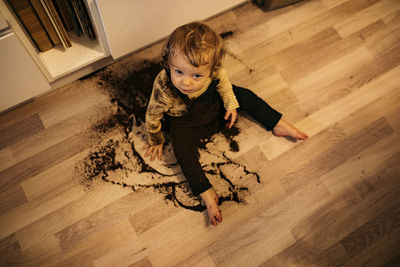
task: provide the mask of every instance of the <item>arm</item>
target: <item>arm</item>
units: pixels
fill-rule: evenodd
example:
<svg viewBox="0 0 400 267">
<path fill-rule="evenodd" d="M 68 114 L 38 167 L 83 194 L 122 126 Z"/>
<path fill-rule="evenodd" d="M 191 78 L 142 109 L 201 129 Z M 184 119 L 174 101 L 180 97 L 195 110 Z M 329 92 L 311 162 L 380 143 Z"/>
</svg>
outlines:
<svg viewBox="0 0 400 267">
<path fill-rule="evenodd" d="M 164 113 L 168 108 L 167 104 L 162 93 L 163 88 L 160 87 L 160 83 L 158 81 L 159 75 L 154 82 L 152 94 L 149 103 L 146 113 L 146 126 L 148 134 L 148 143 L 141 149 L 147 149 L 145 157 L 151 155 L 151 161 L 157 156 L 160 161 L 162 157 L 163 147 L 165 140 L 163 131 L 160 129 L 162 128 L 161 121 L 164 115 Z"/>
<path fill-rule="evenodd" d="M 217 87 L 217 90 L 221 97 L 223 101 L 226 112 L 224 118 L 227 122 L 227 127 L 231 128 L 236 120 L 237 116 L 237 112 L 236 110 L 239 106 L 239 104 L 234 94 L 232 87 L 232 85 L 228 77 L 227 78 L 227 73 L 225 69 L 221 68 L 218 74 L 218 78 L 220 79 L 219 83 Z"/>
</svg>

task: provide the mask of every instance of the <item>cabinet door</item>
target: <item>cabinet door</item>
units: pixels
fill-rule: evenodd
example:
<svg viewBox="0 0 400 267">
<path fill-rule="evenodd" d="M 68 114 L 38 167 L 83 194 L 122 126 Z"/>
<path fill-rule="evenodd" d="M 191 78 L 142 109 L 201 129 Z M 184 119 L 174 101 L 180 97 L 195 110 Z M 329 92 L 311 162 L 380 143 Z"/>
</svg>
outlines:
<svg viewBox="0 0 400 267">
<path fill-rule="evenodd" d="M 33 60 L 17 38 L 14 33 L 10 32 L 4 36 L 0 37 L 0 111 L 2 111 L 42 93 L 51 87 Z"/>
<path fill-rule="evenodd" d="M 178 26 L 192 21 L 205 19 L 246 1 L 240 0 L 173 0 L 112 0 L 96 0 L 100 14 L 107 37 L 113 59 L 120 57 L 165 37 Z"/>
</svg>

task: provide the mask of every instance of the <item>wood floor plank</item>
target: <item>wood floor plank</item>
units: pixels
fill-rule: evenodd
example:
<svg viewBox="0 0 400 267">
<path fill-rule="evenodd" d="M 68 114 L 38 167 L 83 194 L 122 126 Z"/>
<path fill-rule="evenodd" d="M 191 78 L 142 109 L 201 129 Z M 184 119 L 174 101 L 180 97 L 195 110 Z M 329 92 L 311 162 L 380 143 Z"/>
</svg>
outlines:
<svg viewBox="0 0 400 267">
<path fill-rule="evenodd" d="M 331 9 L 337 6 L 342 6 L 340 5 L 348 4 L 349 1 L 347 0 L 325 0 L 323 1 L 325 5 L 329 7 Z M 355 1 L 350 1 L 353 2 Z"/>
<path fill-rule="evenodd" d="M 9 148 L 5 148 L 0 150 L 0 171 L 2 171 L 16 164 L 16 161 L 10 149 Z"/>
<path fill-rule="evenodd" d="M 50 262 L 55 265 L 76 266 L 93 266 L 94 261 L 103 255 L 121 245 L 130 246 L 136 242 L 137 242 L 137 237 L 132 228 L 128 220 L 121 220 L 119 223 L 111 227 L 106 228 L 99 233 L 88 238 L 78 245 L 70 250 L 67 251 L 57 257 L 50 259 Z"/>
<path fill-rule="evenodd" d="M 271 258 L 259 265 L 259 267 L 284 267 L 284 265 L 282 265 L 282 264 L 276 256 L 275 256 Z M 285 266 L 289 266 L 291 265 L 287 265 Z"/>
<path fill-rule="evenodd" d="M 282 75 L 285 81 L 291 83 L 297 80 L 302 76 L 304 76 L 304 72 L 311 69 L 315 70 L 318 63 L 321 66 L 326 65 L 326 62 L 329 58 L 329 51 L 331 51 L 334 45 L 336 52 L 340 51 L 338 47 L 342 39 L 333 28 L 328 28 L 301 42 L 289 47 L 272 56 L 270 60 L 276 65 L 278 70 Z M 354 47 L 357 47 L 357 43 L 355 43 Z M 354 43 L 352 39 L 350 43 Z M 334 55 L 335 59 L 336 55 Z"/>
<path fill-rule="evenodd" d="M 129 218 L 130 223 L 135 219 L 129 217 L 135 217 L 140 214 L 139 210 L 145 209 L 154 198 L 151 198 L 142 194 L 128 194 L 128 195 L 117 200 L 94 213 L 71 225 L 63 229 L 55 234 L 56 238 L 59 240 L 60 246 L 63 251 L 69 250 L 86 239 L 92 236 L 106 228 L 112 227 L 121 221 Z M 157 196 L 157 203 L 160 207 L 159 199 Z"/>
<path fill-rule="evenodd" d="M 345 77 L 354 76 L 354 70 L 364 70 L 369 64 L 374 64 L 372 56 L 366 48 L 362 46 L 349 54 L 339 58 L 335 61 L 295 82 L 290 84 L 290 88 L 295 94 L 298 101 L 304 108 L 309 115 L 345 96 L 357 88 L 348 87 L 348 82 L 346 83 L 347 87 L 340 87 L 340 85 L 337 81 Z"/>
<path fill-rule="evenodd" d="M 340 244 L 336 244 L 324 250 L 319 249 L 314 247 L 314 244 L 307 241 L 299 240 L 291 246 L 281 252 L 269 260 L 273 262 L 278 262 L 282 266 L 300 266 L 304 267 L 309 266 L 342 266 L 349 258 L 349 257 L 344 249 Z"/>
<path fill-rule="evenodd" d="M 140 211 L 132 215 L 130 218 L 132 225 L 138 235 L 147 231 L 170 217 L 175 215 L 179 210 L 175 206 L 170 204 L 168 205 L 164 204 L 160 205 L 160 199 L 156 199 L 158 201 L 154 202 L 147 201 L 148 204 L 151 204 Z"/>
<path fill-rule="evenodd" d="M 310 159 L 310 162 L 296 168 L 293 168 L 290 172 L 283 176 L 278 178 L 287 193 L 292 193 L 305 184 L 315 180 L 338 167 L 350 158 L 355 156 L 366 148 L 383 138 L 388 136 L 394 131 L 383 118 L 373 123 L 346 139 L 339 145 L 324 151 L 318 155 Z"/>
<path fill-rule="evenodd" d="M 393 90 L 397 90 L 400 74 L 400 66 L 393 69 L 380 76 L 374 80 L 351 93 L 318 111 L 312 114 L 294 125 L 297 127 L 308 133 L 310 137 L 324 129 L 328 126 L 335 123 L 344 118 L 353 112 L 389 93 Z M 287 151 L 295 145 L 281 138 L 269 138 L 261 147 L 268 147 L 266 157 L 270 160 Z M 375 90 L 375 88 L 379 88 L 382 90 Z"/>
<path fill-rule="evenodd" d="M 147 257 L 143 259 L 128 266 L 131 267 L 151 267 L 153 266 L 148 258 Z"/>
<path fill-rule="evenodd" d="M 90 141 L 83 138 L 82 134 L 78 134 L 66 139 L 47 149 L 12 166 L 0 172 L 1 179 L 0 182 L 0 190 L 5 190 L 10 187 L 38 174 L 48 169 L 82 151 L 90 147 Z"/>
<path fill-rule="evenodd" d="M 376 143 L 367 148 L 360 153 L 349 159 L 337 168 L 321 177 L 322 180 L 331 193 L 336 193 L 353 188 L 361 195 L 365 194 L 374 188 L 368 188 L 373 185 L 367 182 L 366 178 L 376 175 L 378 176 L 379 172 L 389 159 L 396 156 L 400 152 L 400 148 L 392 145 L 393 143 L 400 142 L 400 137 L 396 134 L 392 134 L 380 140 Z"/>
<path fill-rule="evenodd" d="M 247 264 L 250 266 L 257 266 L 263 263 L 267 259 L 271 257 L 283 249 L 289 246 L 295 242 L 293 237 L 289 231 L 285 231 L 281 226 L 280 231 L 271 234 L 271 229 L 259 229 L 258 234 L 263 237 L 255 241 L 251 241 L 247 239 L 245 235 L 241 236 L 241 241 L 245 242 L 245 246 L 241 246 L 238 251 L 232 242 L 233 249 L 234 253 L 224 253 L 223 255 L 210 253 L 214 261 L 219 266 L 234 266 L 232 265 L 242 266 Z M 231 247 L 221 247 L 225 250 L 230 251 Z M 274 244 L 273 247 L 269 245 Z M 246 235 L 246 232 L 242 233 Z M 269 233 L 264 233 L 267 231 Z"/>
<path fill-rule="evenodd" d="M 359 254 L 345 263 L 343 266 L 349 267 L 354 266 L 385 266 L 384 264 L 392 259 L 393 255 L 395 255 L 400 249 L 400 244 L 399 240 L 400 235 L 400 231 L 394 231 L 391 235 L 384 239 L 377 242 L 373 245 L 364 250 Z M 373 256 L 375 255 L 379 255 L 379 257 Z"/>
<path fill-rule="evenodd" d="M 50 259 L 59 257 L 61 255 L 61 251 L 59 247 L 56 239 L 54 235 L 50 235 L 35 246 L 33 246 L 22 251 L 17 260 L 18 265 L 35 266 L 52 265 L 51 261 L 47 261 Z"/>
<path fill-rule="evenodd" d="M 367 84 L 372 80 L 377 78 L 388 71 L 399 65 L 398 50 L 392 52 L 388 55 L 377 58 L 372 61 L 354 67 L 353 69 L 349 69 L 348 73 L 334 81 L 330 85 L 329 83 L 320 89 L 316 85 L 316 92 L 312 92 L 310 97 L 306 95 L 302 96 L 298 96 L 299 100 L 304 99 L 307 104 L 304 108 L 309 115 L 318 111 L 322 108 L 340 99 L 338 98 L 344 97 L 348 94 Z M 364 124 L 363 120 L 360 121 L 354 120 L 356 126 Z M 319 92 L 326 94 L 321 96 L 321 100 L 316 100 Z M 318 79 L 319 78 L 312 75 L 305 78 Z M 349 59 L 350 62 L 359 61 L 355 58 Z M 367 105 L 363 110 L 369 110 L 369 105 Z M 345 65 L 352 65 L 353 63 L 346 62 Z M 370 104 L 375 105 L 376 100 Z M 389 93 L 384 95 L 385 96 L 393 93 Z M 346 66 L 341 68 L 346 69 Z M 312 97 L 316 94 L 315 98 Z"/>
<path fill-rule="evenodd" d="M 400 24 L 400 12 L 399 10 L 396 17 L 390 21 L 388 25 L 382 30 L 378 31 L 374 34 L 370 36 L 367 35 L 365 38 L 365 42 L 367 47 L 371 52 L 373 54 L 377 57 L 382 56 L 395 47 L 399 46 L 400 35 L 400 31 L 398 28 Z"/>
<path fill-rule="evenodd" d="M 76 176 L 75 169 L 76 162 L 82 158 L 87 152 L 87 150 L 79 153 L 66 160 L 65 160 L 42 172 L 32 177 L 25 180 L 19 184 L 21 186 L 26 197 L 30 202 L 38 198 L 42 197 L 47 194 L 52 195 L 52 191 L 57 191 L 57 187 L 62 187 L 66 190 L 69 188 L 65 186 L 67 185 L 73 186 L 79 184 L 79 180 Z"/>
<path fill-rule="evenodd" d="M 278 88 L 271 87 L 268 89 L 274 91 L 269 93 L 272 94 L 278 92 L 280 87 L 286 88 L 286 82 L 282 79 L 277 71 L 275 66 L 269 62 L 265 61 L 258 64 L 251 64 L 251 65 L 246 62 L 241 63 L 234 62 L 239 60 L 234 58 L 230 59 L 231 57 L 228 53 L 226 62 L 233 62 L 227 64 L 230 78 L 232 83 L 238 86 L 249 88 L 253 90 L 258 94 L 257 88 L 260 87 L 257 83 L 270 83 L 274 81 L 269 79 L 275 78 L 275 82 L 278 82 Z M 232 66 L 236 66 L 234 65 L 239 65 L 238 70 L 232 72 Z M 269 87 L 262 87 L 260 88 L 264 90 Z"/>
<path fill-rule="evenodd" d="M 36 134 L 43 130 L 44 126 L 40 117 L 38 114 L 36 114 L 23 120 L 8 127 L 4 129 L 0 130 L 0 150 L 10 146 L 19 141 L 23 139 Z"/>
<path fill-rule="evenodd" d="M 175 265 L 176 267 L 181 266 L 187 266 L 200 267 L 204 266 L 211 267 L 217 266 L 212 259 L 207 251 L 208 250 L 202 250 L 197 253 L 189 257 Z"/>
<path fill-rule="evenodd" d="M 26 227 L 45 216 L 59 209 L 67 204 L 83 195 L 83 188 L 80 186 L 71 186 L 70 184 L 66 184 L 58 188 L 49 194 L 44 195 L 38 198 L 33 201 L 29 201 L 24 204 L 17 207 L 0 216 L 0 225 L 2 226 L 0 232 L 0 237 L 4 237 L 10 234 Z M 22 245 L 23 249 L 27 247 Z"/>
<path fill-rule="evenodd" d="M 61 93 L 57 94 L 57 97 L 53 97 L 51 95 L 47 95 L 43 98 L 52 97 L 51 106 L 47 109 L 44 109 L 39 113 L 46 128 L 48 128 L 61 122 L 67 119 L 88 109 L 88 107 L 95 106 L 101 103 L 109 102 L 109 99 L 107 95 L 100 92 L 95 81 L 88 79 L 90 80 L 77 81 L 69 85 L 67 90 L 63 90 Z M 81 90 L 84 86 L 85 90 Z M 47 99 L 43 99 L 44 102 Z"/>
<path fill-rule="evenodd" d="M 383 117 L 390 116 L 389 114 L 394 114 L 397 108 L 397 104 L 400 100 L 400 90 L 394 90 L 371 103 L 371 104 L 361 108 L 339 122 L 338 125 L 343 129 L 345 133 L 350 135 L 362 129 L 368 123 L 379 119 Z M 394 128 L 391 123 L 392 128 Z"/>
<path fill-rule="evenodd" d="M 156 226 L 139 236 L 139 238 L 146 246 L 150 247 L 149 258 L 153 266 L 172 266 L 186 258 L 188 256 L 199 250 L 204 249 L 204 241 L 210 238 L 206 226 L 201 224 L 205 219 L 203 216 L 199 217 L 192 216 L 191 211 L 180 211 L 180 212 L 164 221 L 163 223 Z M 193 225 L 191 229 L 184 226 L 187 224 Z M 191 246 L 184 245 L 182 244 L 190 241 Z M 202 233 L 203 238 L 199 238 L 199 233 Z M 170 253 L 177 251 L 179 246 L 179 253 Z M 197 239 L 200 242 L 192 242 Z"/>
<path fill-rule="evenodd" d="M 9 147 L 16 161 L 20 162 L 41 152 L 73 136 L 86 131 L 89 133 L 90 129 L 95 122 L 106 116 L 112 111 L 109 105 L 105 106 L 104 104 L 102 105 L 92 106 L 83 111 L 71 116 L 69 118 L 49 127 L 42 131 L 19 142 L 15 143 Z"/>
<path fill-rule="evenodd" d="M 17 240 L 15 236 L 15 234 L 13 234 L 0 240 L 0 264 L 3 266 L 8 266 L 15 265 L 14 259 L 20 254 L 21 249 Z"/>
<path fill-rule="evenodd" d="M 339 3 L 338 6 L 332 7 L 315 16 L 306 17 L 307 19 L 293 26 L 289 29 L 280 33 L 277 35 L 258 42 L 257 44 L 244 51 L 241 51 L 240 55 L 248 60 L 250 64 L 255 64 L 255 62 L 268 62 L 268 58 L 276 54 L 281 51 L 293 46 L 331 27 L 336 23 L 341 21 L 351 16 L 359 10 L 372 4 L 371 1 L 363 0 L 354 0 L 352 1 L 345 1 L 345 3 Z M 337 5 L 338 1 L 332 1 Z"/>
<path fill-rule="evenodd" d="M 161 246 L 151 253 L 150 260 L 154 266 L 173 266 L 194 253 L 199 251 L 205 249 L 207 245 L 218 240 L 222 240 L 233 233 L 241 225 L 255 214 L 259 213 L 261 209 L 271 206 L 284 198 L 283 192 L 278 183 L 271 183 L 266 187 L 251 195 L 247 200 L 248 204 L 244 206 L 230 205 L 229 208 L 222 206 L 223 211 L 224 221 L 219 227 L 213 227 L 205 228 L 194 224 L 189 236 L 181 235 L 168 238 L 169 243 L 162 244 L 156 243 Z M 166 235 L 165 231 L 169 231 L 166 224 L 162 224 L 139 236 L 145 240 L 152 239 L 148 236 L 157 236 Z M 171 224 L 175 227 L 175 224 L 182 224 L 182 217 L 175 216 L 168 220 L 176 223 Z M 240 211 L 241 216 L 238 216 L 238 211 Z M 188 217 L 193 221 L 195 218 Z M 212 258 L 212 252 L 209 251 Z M 179 230 L 181 232 L 186 230 Z"/>
<path fill-rule="evenodd" d="M 382 266 L 386 267 L 395 267 L 399 265 L 400 263 L 400 254 L 398 254 L 398 255 L 394 257 L 387 262 Z"/>
<path fill-rule="evenodd" d="M 375 217 L 379 214 L 391 209 L 395 206 L 399 204 L 400 200 L 398 197 L 400 185 L 396 176 L 391 176 L 391 188 L 383 187 L 378 189 L 361 200 L 356 198 L 345 204 L 346 208 L 342 210 L 339 208 L 341 199 L 343 195 L 337 197 L 337 199 L 323 208 L 313 216 L 305 219 L 291 230 L 296 239 L 302 239 L 306 242 L 310 242 L 315 248 L 323 250 L 331 246 L 361 226 Z M 324 223 L 328 221 L 332 223 Z"/>
<path fill-rule="evenodd" d="M 340 242 L 351 257 L 353 257 L 368 247 L 373 245 L 374 243 L 384 239 L 398 232 L 400 228 L 400 206 L 394 206 L 393 209 L 387 211 L 379 215 L 354 231 L 341 240 Z"/>
<path fill-rule="evenodd" d="M 282 200 L 270 208 L 261 212 L 255 217 L 244 222 L 235 232 L 231 233 L 223 239 L 217 241 L 209 245 L 207 249 L 217 265 L 227 265 L 231 264 L 246 265 L 247 263 L 252 266 L 256 266 L 292 244 L 293 242 L 286 243 L 285 236 L 278 238 L 277 232 L 272 229 L 289 229 L 299 220 L 324 203 L 324 197 L 329 195 L 328 191 L 319 183 L 313 183 L 306 187 L 302 190 Z M 269 243 L 275 245 L 269 245 L 257 243 L 257 235 L 264 235 L 266 240 L 277 238 Z M 249 259 L 252 255 L 257 259 Z M 243 257 L 240 261 L 237 257 Z M 289 234 L 289 241 L 292 240 Z"/>
<path fill-rule="evenodd" d="M 393 128 L 398 132 L 400 132 L 400 119 L 399 121 L 400 115 L 400 108 L 398 108 L 390 112 L 385 116 L 390 124 L 392 128 Z"/>
<path fill-rule="evenodd" d="M 344 264 L 350 258 L 343 247 L 340 243 L 336 243 L 327 249 L 322 253 L 318 255 L 316 255 L 315 259 L 312 263 L 310 262 L 311 265 L 316 266 L 340 266 Z"/>
<path fill-rule="evenodd" d="M 377 20 L 381 19 L 397 11 L 400 7 L 399 3 L 388 0 L 382 0 L 360 11 L 355 15 L 344 20 L 336 24 L 335 27 L 342 37 L 345 37 L 361 29 Z"/>
<path fill-rule="evenodd" d="M 150 248 L 147 247 L 140 242 L 123 242 L 110 249 L 102 255 L 93 261 L 93 265 L 97 267 L 120 266 L 153 266 L 150 261 L 148 257 Z"/>
<path fill-rule="evenodd" d="M 41 117 L 43 123 L 46 128 L 73 115 L 75 111 L 79 111 L 88 107 L 82 106 L 72 111 L 65 110 L 61 113 L 57 115 L 52 113 L 60 112 L 60 104 L 64 100 L 69 99 L 69 101 L 74 102 L 75 105 L 83 101 L 87 101 L 86 104 L 96 104 L 97 102 L 101 102 L 107 99 L 107 96 L 101 94 L 100 95 L 96 86 L 84 86 L 82 82 L 77 81 L 66 85 L 56 90 L 53 90 L 35 99 L 35 101 L 30 102 L 18 108 L 0 115 L 0 129 L 5 129 L 21 121 L 37 114 Z M 58 118 L 58 120 L 54 120 L 50 123 L 49 117 Z M 62 104 L 64 108 L 69 105 Z M 84 90 L 82 90 L 83 86 Z M 78 98 L 82 97 L 82 99 Z"/>
<path fill-rule="evenodd" d="M 265 22 L 249 29 L 248 29 L 240 35 L 240 39 L 236 43 L 236 47 L 240 50 L 234 51 L 235 53 L 247 48 L 251 44 L 256 42 L 260 42 L 260 33 L 262 33 L 262 38 L 265 40 L 275 36 L 283 32 L 287 31 L 293 27 L 313 17 L 323 13 L 328 9 L 321 0 L 317 0 L 315 1 L 309 1 L 305 4 L 300 5 L 299 7 L 295 8 L 288 7 L 286 12 L 278 13 L 278 15 L 272 19 Z M 272 12 L 282 12 L 277 10 Z"/>
<path fill-rule="evenodd" d="M 303 219 L 298 226 L 295 226 L 292 230 L 298 241 L 274 257 L 273 259 L 279 262 L 285 266 L 292 266 L 293 264 L 297 266 L 323 266 L 327 265 L 340 266 L 344 265 L 349 261 L 351 257 L 339 241 L 341 236 L 344 238 L 348 235 L 351 235 L 352 231 L 361 227 L 364 223 L 369 221 L 382 212 L 382 206 L 387 210 L 396 206 L 400 199 L 395 197 L 398 193 L 398 182 L 392 174 L 391 179 L 396 183 L 389 189 L 383 186 L 379 189 L 387 193 L 383 198 L 379 192 L 374 195 L 369 195 L 367 201 L 364 201 L 350 192 L 346 194 L 337 195 L 332 195 L 331 202 L 321 207 L 319 211 L 315 211 L 310 219 Z M 349 213 L 357 213 L 357 216 L 352 216 L 349 222 L 343 227 L 343 220 Z M 359 264 L 348 266 L 360 266 Z M 322 230 L 321 225 L 325 225 Z M 336 215 L 340 212 L 340 216 Z M 330 223 L 324 223 L 325 221 Z"/>
<path fill-rule="evenodd" d="M 84 218 L 120 198 L 130 193 L 127 191 L 113 186 L 111 187 L 106 184 L 100 184 L 95 192 L 88 192 L 67 205 L 61 207 L 55 212 L 49 213 L 48 215 L 44 216 L 21 229 L 16 231 L 16 234 L 22 248 L 28 248 L 40 242 L 48 236 L 56 233 Z M 68 195 L 68 191 L 64 194 Z M 13 228 L 17 228 L 14 225 Z"/>
<path fill-rule="evenodd" d="M 281 75 L 277 72 L 276 72 L 271 75 L 271 76 L 263 78 L 256 82 L 251 86 L 252 91 L 253 91 L 260 97 L 266 100 L 268 99 L 268 97 L 273 95 L 279 92 L 288 87 L 288 85 L 283 79 Z"/>
<path fill-rule="evenodd" d="M 27 202 L 27 199 L 25 194 L 21 186 L 19 184 L 9 188 L 1 193 L 0 194 L 0 215 L 1 215 Z"/>
</svg>

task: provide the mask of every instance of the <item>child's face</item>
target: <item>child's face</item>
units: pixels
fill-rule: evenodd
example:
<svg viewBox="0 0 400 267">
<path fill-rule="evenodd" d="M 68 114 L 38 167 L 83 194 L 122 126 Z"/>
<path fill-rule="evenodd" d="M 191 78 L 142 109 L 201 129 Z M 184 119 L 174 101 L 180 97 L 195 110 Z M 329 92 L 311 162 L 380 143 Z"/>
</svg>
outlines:
<svg viewBox="0 0 400 267">
<path fill-rule="evenodd" d="M 173 85 L 185 95 L 189 95 L 195 92 L 200 90 L 204 87 L 210 76 L 211 72 L 210 65 L 202 65 L 198 67 L 193 66 L 187 59 L 184 55 L 180 53 L 176 53 L 170 60 L 170 65 L 171 77 Z"/>
</svg>

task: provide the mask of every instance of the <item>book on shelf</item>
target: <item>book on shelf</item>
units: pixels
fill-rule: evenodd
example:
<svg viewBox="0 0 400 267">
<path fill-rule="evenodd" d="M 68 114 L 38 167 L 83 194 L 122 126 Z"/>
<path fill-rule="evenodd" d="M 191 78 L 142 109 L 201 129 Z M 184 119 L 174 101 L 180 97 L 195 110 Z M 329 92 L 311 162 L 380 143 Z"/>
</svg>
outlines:
<svg viewBox="0 0 400 267">
<path fill-rule="evenodd" d="M 70 11 L 68 7 L 68 4 L 66 0 L 53 0 L 54 7 L 55 7 L 67 31 L 70 31 L 74 29 L 73 23 L 72 21 L 73 17 L 71 16 Z"/>
<path fill-rule="evenodd" d="M 19 19 L 22 25 L 33 42 L 39 51 L 43 52 L 48 50 L 52 48 L 53 44 L 49 37 L 48 33 L 42 24 L 33 8 L 28 0 L 7 0 L 11 7 L 14 11 L 16 15 Z"/>
<path fill-rule="evenodd" d="M 79 37 L 83 35 L 87 36 L 91 39 L 96 39 L 95 32 L 86 6 L 84 0 L 7 0 L 24 27 L 39 51 L 43 52 L 48 50 L 57 45 L 62 45 L 65 49 L 72 46 L 71 38 L 69 34 L 74 33 Z"/>
<path fill-rule="evenodd" d="M 83 1 L 81 0 L 71 0 L 70 2 L 75 13 L 80 27 L 84 35 L 90 36 L 89 37 L 89 38 L 94 39 L 96 38 L 92 25 L 92 24 L 85 5 Z"/>
<path fill-rule="evenodd" d="M 40 0 L 54 27 L 64 47 L 64 48 L 68 48 L 72 46 L 71 40 L 55 8 L 51 0 Z"/>
<path fill-rule="evenodd" d="M 32 6 L 49 36 L 54 46 L 61 44 L 60 38 L 58 36 L 56 31 L 45 10 L 40 1 L 41 0 L 29 0 Z"/>
</svg>

